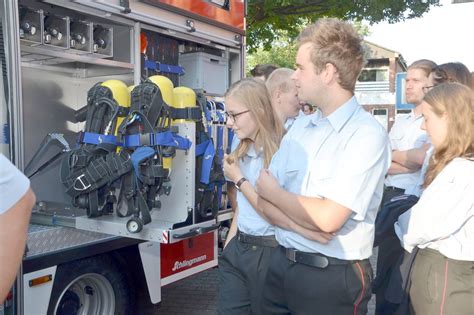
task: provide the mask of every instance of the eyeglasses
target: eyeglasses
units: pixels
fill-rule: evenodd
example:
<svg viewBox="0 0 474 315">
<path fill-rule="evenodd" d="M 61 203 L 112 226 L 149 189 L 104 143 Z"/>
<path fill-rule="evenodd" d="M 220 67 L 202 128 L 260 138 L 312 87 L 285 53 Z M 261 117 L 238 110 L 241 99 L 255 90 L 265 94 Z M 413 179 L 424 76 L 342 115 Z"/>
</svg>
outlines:
<svg viewBox="0 0 474 315">
<path fill-rule="evenodd" d="M 427 94 L 431 89 L 435 87 L 435 85 L 431 85 L 433 86 L 426 86 L 422 88 L 424 93 Z"/>
<path fill-rule="evenodd" d="M 226 118 L 228 118 L 235 122 L 237 118 L 237 117 L 250 111 L 251 110 L 247 110 L 237 113 L 233 113 L 225 112 Z"/>
</svg>

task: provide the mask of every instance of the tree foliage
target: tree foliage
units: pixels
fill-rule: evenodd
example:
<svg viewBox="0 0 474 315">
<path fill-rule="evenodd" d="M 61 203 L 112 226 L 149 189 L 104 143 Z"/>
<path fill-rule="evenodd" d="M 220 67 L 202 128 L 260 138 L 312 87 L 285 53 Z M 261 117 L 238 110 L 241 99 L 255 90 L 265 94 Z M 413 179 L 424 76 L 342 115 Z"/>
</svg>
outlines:
<svg viewBox="0 0 474 315">
<path fill-rule="evenodd" d="M 262 47 L 259 47 L 247 55 L 247 65 L 246 72 L 249 77 L 250 75 L 250 70 L 254 68 L 258 64 L 273 64 L 280 67 L 293 68 L 295 63 L 297 48 L 295 39 L 290 37 L 287 30 L 277 30 L 271 48 L 266 50 Z M 353 24 L 360 35 L 366 36 L 370 33 L 367 24 L 357 21 Z M 299 25 L 297 29 L 298 33 L 310 22 L 308 21 L 303 21 L 303 24 Z"/>
<path fill-rule="evenodd" d="M 265 50 L 261 47 L 257 48 L 253 53 L 247 55 L 247 74 L 254 67 L 258 64 L 273 64 L 279 66 L 279 67 L 294 68 L 294 64 L 296 56 L 297 49 L 294 40 L 291 40 L 285 31 L 279 31 L 275 37 L 274 42 L 271 49 Z"/>
<path fill-rule="evenodd" d="M 264 50 L 269 50 L 283 30 L 290 40 L 296 38 L 302 25 L 308 22 L 313 22 L 322 17 L 334 17 L 353 20 L 364 20 L 370 23 L 375 23 L 383 20 L 393 23 L 407 19 L 421 16 L 428 11 L 431 6 L 439 4 L 439 0 L 248 0 L 247 31 L 247 49 L 249 53 L 254 53 L 260 46 Z"/>
</svg>

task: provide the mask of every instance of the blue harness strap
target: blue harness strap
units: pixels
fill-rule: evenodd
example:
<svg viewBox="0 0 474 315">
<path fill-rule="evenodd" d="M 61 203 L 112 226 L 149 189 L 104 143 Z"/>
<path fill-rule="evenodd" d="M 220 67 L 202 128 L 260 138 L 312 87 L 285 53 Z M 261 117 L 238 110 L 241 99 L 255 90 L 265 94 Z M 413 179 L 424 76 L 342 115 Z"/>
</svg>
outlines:
<svg viewBox="0 0 474 315">
<path fill-rule="evenodd" d="M 0 144 L 9 144 L 10 142 L 9 130 L 9 126 L 7 123 L 3 123 L 5 124 L 0 125 Z"/>
<path fill-rule="evenodd" d="M 213 116 L 210 107 L 212 107 L 214 103 L 215 102 L 209 101 L 206 102 L 205 112 L 204 112 L 207 123 L 207 132 L 209 137 L 212 138 L 213 132 Z"/>
<path fill-rule="evenodd" d="M 111 144 L 118 145 L 117 138 L 115 135 L 107 135 L 88 132 L 80 132 L 78 136 L 78 143 L 92 144 L 97 145 L 104 143 L 107 144 Z"/>
<path fill-rule="evenodd" d="M 216 152 L 213 144 L 212 140 L 207 140 L 196 146 L 196 156 L 203 155 L 201 173 L 200 182 L 204 184 L 209 184 L 213 160 Z"/>
<path fill-rule="evenodd" d="M 184 68 L 179 66 L 166 64 L 149 60 L 145 60 L 145 68 L 159 72 L 170 73 L 179 75 L 183 75 L 186 73 L 185 72 Z"/>
<path fill-rule="evenodd" d="M 234 138 L 234 133 L 232 129 L 228 128 L 227 139 L 227 146 L 226 150 L 225 150 L 227 154 L 230 154 L 232 151 L 232 145 Z"/>
<path fill-rule="evenodd" d="M 217 151 L 218 159 L 220 166 L 222 166 L 221 161 L 223 161 L 224 157 L 223 141 L 224 135 L 224 126 L 218 126 L 217 129 Z M 222 187 L 225 182 L 221 182 L 223 183 L 217 183 L 217 192 L 219 208 L 219 209 L 223 208 L 221 203 L 222 199 Z M 222 119 L 224 119 L 223 116 Z M 218 116 L 220 115 L 219 113 Z"/>
<path fill-rule="evenodd" d="M 187 150 L 191 147 L 192 143 L 189 139 L 183 137 L 173 133 L 169 131 L 165 131 L 167 132 L 163 132 L 154 134 L 153 141 L 154 139 L 154 145 L 159 145 L 164 146 L 175 147 L 182 150 Z"/>
<path fill-rule="evenodd" d="M 153 134 L 150 133 L 146 134 L 134 134 L 125 136 L 123 146 L 126 147 L 156 146 L 164 146 L 175 147 L 182 150 L 187 150 L 191 147 L 192 143 L 189 139 L 183 137 L 173 133 L 171 131 L 162 132 Z"/>
<path fill-rule="evenodd" d="M 148 158 L 153 156 L 155 154 L 155 150 L 153 148 L 149 147 L 138 147 L 132 154 L 130 158 L 132 164 L 135 171 L 135 174 L 138 178 L 139 170 L 139 164 L 144 160 Z"/>
</svg>

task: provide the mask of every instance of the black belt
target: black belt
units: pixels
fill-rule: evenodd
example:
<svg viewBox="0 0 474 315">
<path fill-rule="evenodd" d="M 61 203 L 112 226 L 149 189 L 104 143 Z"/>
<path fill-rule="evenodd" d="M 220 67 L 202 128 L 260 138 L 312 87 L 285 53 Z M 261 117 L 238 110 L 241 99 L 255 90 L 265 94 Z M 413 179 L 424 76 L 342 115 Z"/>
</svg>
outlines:
<svg viewBox="0 0 474 315">
<path fill-rule="evenodd" d="M 403 192 L 406 190 L 404 189 L 392 186 L 385 186 L 385 188 L 383 189 L 387 190 L 398 191 Z"/>
<path fill-rule="evenodd" d="M 353 263 L 358 261 L 352 260 L 346 260 L 338 259 L 333 257 L 329 257 L 319 253 L 311 253 L 299 251 L 295 249 L 282 247 L 283 250 L 285 250 L 286 257 L 291 261 L 315 267 L 324 269 L 330 265 L 344 265 Z"/>
<path fill-rule="evenodd" d="M 249 244 L 267 247 L 276 247 L 279 245 L 277 241 L 276 240 L 274 235 L 262 236 L 256 236 L 244 233 L 238 230 L 237 233 L 237 238 L 240 242 Z"/>
</svg>

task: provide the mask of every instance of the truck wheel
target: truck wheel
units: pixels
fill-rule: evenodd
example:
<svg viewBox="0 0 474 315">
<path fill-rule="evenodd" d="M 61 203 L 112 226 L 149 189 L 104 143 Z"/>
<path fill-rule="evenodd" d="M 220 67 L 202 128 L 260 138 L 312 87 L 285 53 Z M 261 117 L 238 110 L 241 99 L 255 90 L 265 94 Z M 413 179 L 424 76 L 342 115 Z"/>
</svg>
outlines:
<svg viewBox="0 0 474 315">
<path fill-rule="evenodd" d="M 48 314 L 60 315 L 83 314 L 131 314 L 133 307 L 133 287 L 128 283 L 124 273 L 120 271 L 116 263 L 108 255 L 101 255 L 76 261 L 58 266 L 48 310 Z"/>
</svg>

